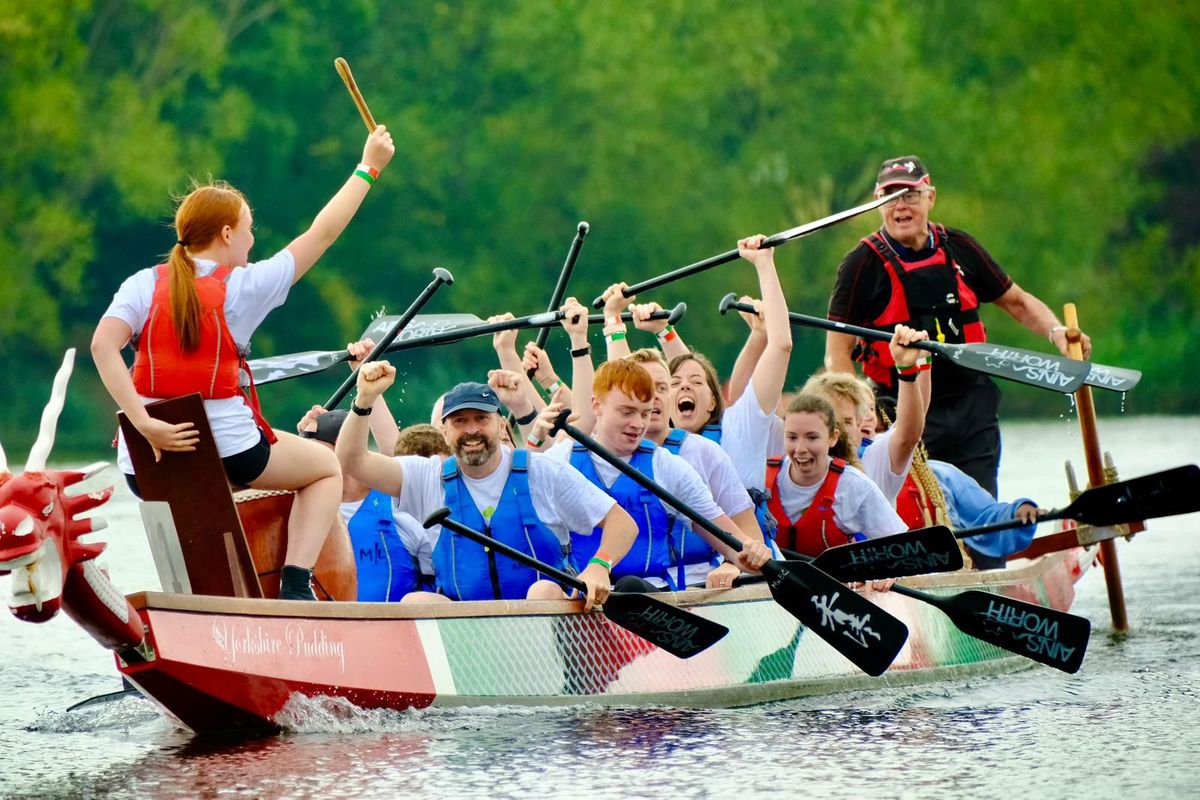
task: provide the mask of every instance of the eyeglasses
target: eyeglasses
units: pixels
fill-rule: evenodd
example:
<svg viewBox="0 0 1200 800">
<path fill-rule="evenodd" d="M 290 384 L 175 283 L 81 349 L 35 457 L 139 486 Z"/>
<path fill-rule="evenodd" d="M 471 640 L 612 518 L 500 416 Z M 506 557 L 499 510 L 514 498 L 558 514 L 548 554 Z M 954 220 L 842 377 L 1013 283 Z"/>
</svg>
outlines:
<svg viewBox="0 0 1200 800">
<path fill-rule="evenodd" d="M 883 207 L 889 208 L 894 207 L 901 199 L 907 206 L 914 206 L 922 200 L 923 196 L 929 193 L 930 189 L 913 189 L 898 197 L 890 200 L 883 204 Z M 881 190 L 880 195 L 884 194 Z"/>
</svg>

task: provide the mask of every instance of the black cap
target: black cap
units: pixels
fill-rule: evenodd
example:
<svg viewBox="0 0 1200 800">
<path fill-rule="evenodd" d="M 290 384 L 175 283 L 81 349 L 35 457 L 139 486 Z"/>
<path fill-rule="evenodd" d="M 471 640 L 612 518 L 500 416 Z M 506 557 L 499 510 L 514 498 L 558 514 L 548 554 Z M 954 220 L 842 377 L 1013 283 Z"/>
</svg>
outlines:
<svg viewBox="0 0 1200 800">
<path fill-rule="evenodd" d="M 931 179 L 921 160 L 915 156 L 902 156 L 884 161 L 879 171 L 875 188 L 877 192 L 885 187 L 894 186 L 910 186 L 927 185 L 931 184 Z"/>
<path fill-rule="evenodd" d="M 471 409 L 492 412 L 499 412 L 502 406 L 493 389 L 486 384 L 475 382 L 459 383 L 446 393 L 443 400 L 442 417 L 443 421 L 455 411 L 466 409 Z"/>
<path fill-rule="evenodd" d="M 307 438 L 314 438 L 331 444 L 335 444 L 341 428 L 347 416 L 347 410 L 336 409 L 322 414 L 316 419 L 317 429 Z"/>
</svg>

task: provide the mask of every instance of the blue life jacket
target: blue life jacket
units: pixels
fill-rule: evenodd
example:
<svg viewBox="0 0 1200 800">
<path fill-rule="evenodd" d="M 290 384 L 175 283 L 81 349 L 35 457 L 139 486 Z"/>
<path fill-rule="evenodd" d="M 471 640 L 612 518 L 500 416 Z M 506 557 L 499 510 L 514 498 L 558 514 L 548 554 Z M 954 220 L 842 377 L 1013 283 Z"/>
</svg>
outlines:
<svg viewBox="0 0 1200 800">
<path fill-rule="evenodd" d="M 393 519 L 391 497 L 381 492 L 371 489 L 349 522 L 348 527 L 357 569 L 357 600 L 361 602 L 397 602 L 406 594 L 417 589 L 420 572 L 415 558 L 401 541 Z"/>
<path fill-rule="evenodd" d="M 669 539 L 673 569 L 677 570 L 677 584 L 683 586 L 685 582 L 684 573 L 684 565 L 707 562 L 716 567 L 717 553 L 708 542 L 688 525 L 682 523 L 671 527 Z M 672 428 L 661 446 L 676 456 L 680 454 L 681 447 L 689 432 L 684 429 Z"/>
<path fill-rule="evenodd" d="M 455 457 L 447 458 L 443 467 L 444 500 L 454 520 L 484 533 L 500 542 L 558 568 L 565 566 L 562 546 L 556 534 L 538 519 L 529 490 L 528 450 L 513 450 L 511 470 L 494 513 L 486 522 L 463 481 Z M 444 529 L 434 550 L 433 558 L 439 591 L 456 600 L 524 599 L 529 587 L 543 576 L 536 571 L 462 536 Z"/>
<path fill-rule="evenodd" d="M 699 434 L 719 444 L 722 442 L 722 430 L 721 421 L 713 423 L 707 423 Z"/>
<path fill-rule="evenodd" d="M 670 577 L 669 569 L 673 562 L 670 550 L 670 535 L 678 520 L 668 514 L 664 506 L 654 494 L 623 473 L 619 474 L 611 487 L 605 485 L 598 474 L 588 451 L 579 443 L 572 448 L 570 463 L 595 485 L 614 499 L 638 524 L 638 535 L 630 550 L 614 567 L 611 574 L 614 580 L 629 575 L 664 579 L 674 589 L 682 588 Z M 597 527 L 591 535 L 571 532 L 571 551 L 576 570 L 581 572 L 599 548 L 601 528 Z M 651 442 L 642 440 L 630 461 L 631 466 L 650 479 L 654 481 L 653 460 L 655 445 Z"/>
</svg>

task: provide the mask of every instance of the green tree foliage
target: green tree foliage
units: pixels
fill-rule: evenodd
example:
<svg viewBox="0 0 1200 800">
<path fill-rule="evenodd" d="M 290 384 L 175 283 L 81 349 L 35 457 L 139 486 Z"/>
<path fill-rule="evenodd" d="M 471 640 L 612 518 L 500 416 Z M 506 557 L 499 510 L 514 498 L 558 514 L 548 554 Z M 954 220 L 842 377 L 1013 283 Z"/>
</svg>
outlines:
<svg viewBox="0 0 1200 800">
<path fill-rule="evenodd" d="M 156 261 L 172 242 L 170 199 L 212 175 L 239 185 L 255 207 L 259 256 L 266 256 L 298 234 L 353 167 L 365 132 L 330 63 L 340 54 L 350 61 L 374 113 L 396 136 L 398 155 L 344 237 L 259 331 L 255 355 L 333 348 L 357 336 L 376 309 L 403 310 L 437 265 L 451 268 L 459 281 L 437 296 L 429 310 L 527 314 L 544 307 L 578 219 L 593 225 L 570 289 L 587 302 L 613 280 L 635 281 L 728 249 L 742 234 L 774 232 L 862 202 L 882 158 L 909 152 L 923 156 L 940 191 L 935 218 L 975 233 L 1019 282 L 1056 308 L 1075 300 L 1102 362 L 1143 368 L 1148 377 L 1125 406 L 1139 412 L 1196 412 L 1200 407 L 1184 376 L 1184 356 L 1200 346 L 1192 321 L 1200 305 L 1200 254 L 1195 236 L 1200 66 L 1192 38 L 1200 13 L 1195 3 L 1033 0 L 992 3 L 797 0 L 782 2 L 448 2 L 93 0 L 0 0 L 0 303 L 0 354 L 11 381 L 0 429 L 11 452 L 27 442 L 63 346 L 85 348 L 97 318 L 123 277 Z M 725 291 L 754 292 L 753 272 L 733 263 L 652 294 L 665 305 L 686 298 L 692 311 L 681 329 L 687 340 L 730 366 L 745 329 L 712 310 Z M 870 215 L 785 247 L 776 258 L 793 308 L 821 314 L 838 261 L 879 219 Z M 440 389 L 492 365 L 487 341 L 397 359 L 408 379 L 399 415 L 414 422 Z M 95 450 L 106 439 L 112 405 L 82 356 L 59 449 Z M 333 374 L 264 390 L 268 414 L 284 428 L 340 382 Z M 1061 413 L 1061 400 L 1015 386 L 1006 392 L 1005 414 Z M 797 330 L 792 377 L 798 381 L 821 361 L 822 334 Z M 992 309 L 985 318 L 996 341 L 1044 349 L 1045 343 Z M 556 333 L 550 348 L 565 366 L 564 339 Z"/>
</svg>

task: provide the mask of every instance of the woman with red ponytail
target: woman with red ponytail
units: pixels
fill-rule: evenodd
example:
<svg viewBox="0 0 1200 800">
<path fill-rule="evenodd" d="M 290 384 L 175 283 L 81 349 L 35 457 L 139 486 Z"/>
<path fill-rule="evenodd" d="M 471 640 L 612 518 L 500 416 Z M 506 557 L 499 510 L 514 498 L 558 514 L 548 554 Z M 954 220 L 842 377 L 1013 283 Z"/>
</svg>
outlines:
<svg viewBox="0 0 1200 800">
<path fill-rule="evenodd" d="M 254 242 L 251 208 L 242 193 L 225 183 L 214 183 L 197 187 L 181 201 L 175 215 L 176 240 L 165 263 L 137 272 L 121 285 L 97 327 L 90 347 L 102 381 L 128 419 L 148 441 L 156 454 L 194 450 L 199 434 L 191 422 L 174 425 L 149 417 L 144 403 L 199 392 L 230 483 L 264 489 L 295 490 L 280 598 L 315 599 L 309 583 L 313 566 L 337 514 L 342 484 L 339 466 L 330 450 L 285 431 L 272 429 L 262 417 L 252 386 L 242 386 L 250 337 L 269 313 L 285 301 L 290 287 L 304 275 L 343 232 L 395 150 L 385 126 L 379 126 L 367 137 L 361 163 L 305 231 L 285 248 L 264 261 L 249 263 L 249 252 Z M 136 494 L 138 486 L 123 438 L 118 443 L 118 463 Z M 119 350 L 132 340 L 136 351 L 132 372 L 127 369 Z"/>
</svg>

